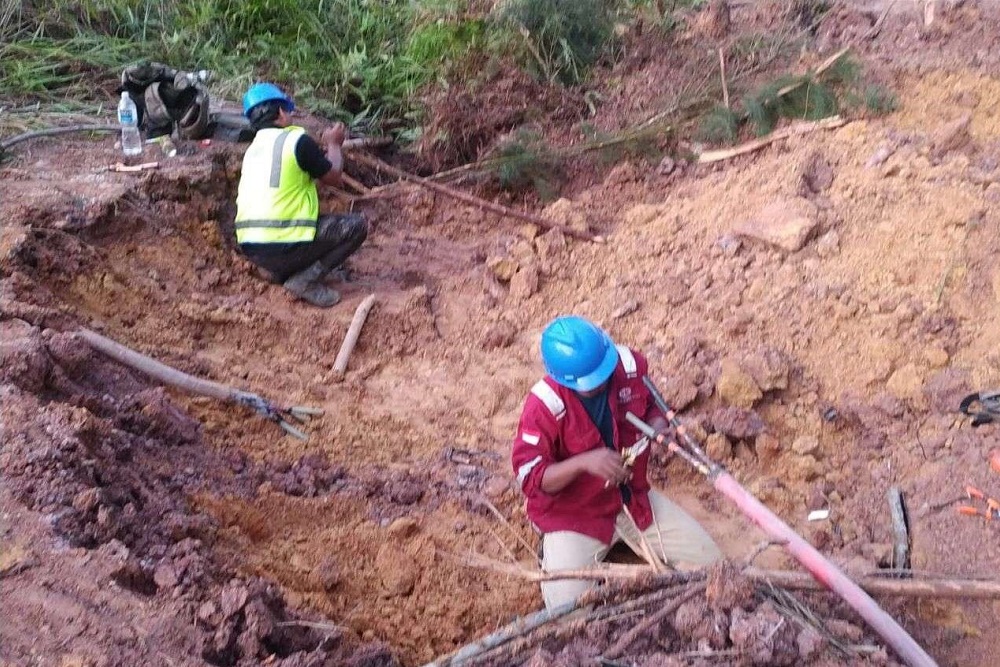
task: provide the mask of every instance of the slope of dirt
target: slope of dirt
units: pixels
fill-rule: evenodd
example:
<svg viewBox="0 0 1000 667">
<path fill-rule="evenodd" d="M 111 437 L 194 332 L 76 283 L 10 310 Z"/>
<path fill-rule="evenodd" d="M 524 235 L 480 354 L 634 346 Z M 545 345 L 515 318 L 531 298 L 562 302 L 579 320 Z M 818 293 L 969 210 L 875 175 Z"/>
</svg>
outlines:
<svg viewBox="0 0 1000 667">
<path fill-rule="evenodd" d="M 889 485 L 901 486 L 910 505 L 915 569 L 990 576 L 999 554 L 990 528 L 947 507 L 967 481 L 1000 493 L 984 459 L 1000 438 L 994 426 L 972 430 L 954 415 L 958 397 L 999 381 L 997 242 L 999 75 L 993 50 L 971 64 L 960 55 L 998 23 L 975 3 L 965 3 L 924 35 L 908 14 L 893 15 L 865 51 L 896 84 L 901 110 L 881 120 L 855 120 L 835 131 L 804 136 L 722 165 L 659 172 L 640 161 L 581 179 L 581 187 L 546 209 L 552 218 L 609 232 L 607 245 L 581 244 L 416 192 L 371 205 L 371 238 L 351 262 L 357 280 L 341 286 L 345 303 L 330 311 L 309 310 L 263 280 L 232 250 L 227 223 L 240 150 L 218 146 L 169 161 L 160 172 L 136 176 L 96 172 L 115 158 L 111 140 L 38 142 L 0 171 L 5 195 L 0 203 L 1 442 L 6 560 L 32 564 L 0 579 L 4 597 L 22 612 L 0 628 L 0 657 L 20 665 L 36 654 L 54 662 L 67 653 L 99 665 L 200 657 L 220 665 L 277 657 L 389 665 L 385 642 L 406 665 L 426 661 L 539 606 L 535 586 L 460 566 L 453 556 L 475 551 L 497 559 L 534 560 L 509 531 L 535 546 L 505 459 L 523 396 L 538 376 L 537 337 L 548 319 L 570 311 L 591 317 L 650 356 L 655 377 L 707 432 L 727 436 L 718 452 L 736 476 L 827 554 L 854 569 L 886 567 L 891 533 L 884 497 Z M 274 425 L 235 408 L 161 389 L 86 350 L 66 333 L 86 325 L 190 373 L 325 411 L 305 444 L 283 436 Z M 889 600 L 884 604 L 944 665 L 1000 662 L 989 636 L 992 612 L 988 604 L 925 603 L 911 606 Z M 735 558 L 761 538 L 675 460 L 656 471 L 655 480 L 701 520 Z M 738 235 L 740 228 L 778 198 L 806 208 L 817 225 L 804 249 L 786 253 Z M 372 291 L 379 296 L 342 384 L 329 371 L 356 304 Z M 830 48 L 865 31 L 878 16 L 842 13 L 820 31 Z M 663 84 L 654 57 L 634 66 L 623 91 Z M 722 401 L 719 387 L 744 386 L 748 374 L 759 395 Z M 807 523 L 806 513 L 830 507 L 831 521 Z M 612 127 L 618 99 L 597 122 Z M 27 640 L 46 622 L 52 629 L 43 640 Z M 967 132 L 947 126 L 969 113 Z M 96 617 L 78 626 L 58 615 Z M 484 498 L 510 520 L 496 521 Z M 133 618 L 134 633 L 117 618 Z"/>
</svg>

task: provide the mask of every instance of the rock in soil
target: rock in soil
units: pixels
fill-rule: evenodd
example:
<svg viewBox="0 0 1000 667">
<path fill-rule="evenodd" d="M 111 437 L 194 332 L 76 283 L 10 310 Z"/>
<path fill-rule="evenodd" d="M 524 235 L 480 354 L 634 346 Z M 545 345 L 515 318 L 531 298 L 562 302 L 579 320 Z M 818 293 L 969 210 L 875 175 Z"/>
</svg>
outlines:
<svg viewBox="0 0 1000 667">
<path fill-rule="evenodd" d="M 816 206 L 804 198 L 774 200 L 763 208 L 757 215 L 734 230 L 738 234 L 761 241 L 785 252 L 795 252 L 804 246 L 818 226 Z"/>
<path fill-rule="evenodd" d="M 721 371 L 716 383 L 716 391 L 719 397 L 724 403 L 741 408 L 751 408 L 763 395 L 753 378 L 733 359 L 724 359 L 721 363 Z"/>
<path fill-rule="evenodd" d="M 783 666 L 795 664 L 799 658 L 797 640 L 797 632 L 794 624 L 779 614 L 769 601 L 762 604 L 750 613 L 739 608 L 733 609 L 730 630 L 730 637 L 734 648 L 749 659 L 753 665 Z"/>
</svg>

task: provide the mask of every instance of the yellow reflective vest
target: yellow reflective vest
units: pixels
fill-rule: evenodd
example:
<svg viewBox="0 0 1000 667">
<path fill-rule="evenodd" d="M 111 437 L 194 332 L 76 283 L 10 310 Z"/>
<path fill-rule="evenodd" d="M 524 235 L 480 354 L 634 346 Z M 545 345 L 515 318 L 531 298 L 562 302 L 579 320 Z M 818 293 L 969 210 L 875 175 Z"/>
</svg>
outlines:
<svg viewBox="0 0 1000 667">
<path fill-rule="evenodd" d="M 302 127 L 290 126 L 283 128 L 266 128 L 258 131 L 243 160 L 241 177 L 238 189 L 235 225 L 237 242 L 259 244 L 309 242 L 315 239 L 319 207 L 317 188 L 310 175 L 299 166 L 295 156 L 295 145 L 306 132 Z"/>
</svg>

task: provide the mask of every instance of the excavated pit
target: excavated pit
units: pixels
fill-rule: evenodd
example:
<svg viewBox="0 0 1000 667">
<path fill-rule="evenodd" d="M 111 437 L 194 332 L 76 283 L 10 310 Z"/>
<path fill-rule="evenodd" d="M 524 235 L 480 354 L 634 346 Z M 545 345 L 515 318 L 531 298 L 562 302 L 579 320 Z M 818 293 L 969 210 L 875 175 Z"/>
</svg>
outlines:
<svg viewBox="0 0 1000 667">
<path fill-rule="evenodd" d="M 227 226 L 240 150 L 226 145 L 195 149 L 141 176 L 96 171 L 117 158 L 110 140 L 40 142 L 0 169 L 5 195 L 0 201 L 0 510 L 4 605 L 12 611 L 0 631 L 3 658 L 18 664 L 33 655 L 98 664 L 254 664 L 274 655 L 285 664 L 419 664 L 539 607 L 535 585 L 461 566 L 453 557 L 471 553 L 534 564 L 509 531 L 534 544 L 506 459 L 522 398 L 539 374 L 537 334 L 552 316 L 570 311 L 589 316 L 649 355 L 656 379 L 738 479 L 823 552 L 855 571 L 888 566 L 892 535 L 884 491 L 900 485 L 910 505 L 914 568 L 967 576 L 992 574 L 999 551 L 989 528 L 946 507 L 967 481 L 997 493 L 984 458 L 1000 441 L 995 425 L 973 430 L 955 417 L 958 397 L 1000 380 L 996 268 L 1000 76 L 995 53 L 983 52 L 973 70 L 964 57 L 996 31 L 997 17 L 966 2 L 926 35 L 897 15 L 882 28 L 896 40 L 859 46 L 868 61 L 890 61 L 901 110 L 884 118 L 859 118 L 832 132 L 804 136 L 723 165 L 658 170 L 636 158 L 605 173 L 583 168 L 545 215 L 610 235 L 606 246 L 581 244 L 412 190 L 372 205 L 370 240 L 350 262 L 357 281 L 340 286 L 345 302 L 329 312 L 293 303 L 233 251 Z M 282 401 L 325 408 L 302 444 L 248 412 L 162 388 L 87 349 L 71 332 L 84 325 L 185 371 Z M 996 664 L 989 603 L 881 601 L 942 664 Z M 704 523 L 729 555 L 739 558 L 762 538 L 678 461 L 659 461 L 653 480 Z M 621 91 L 594 122 L 607 129 L 648 116 L 646 104 L 672 82 L 649 43 L 620 68 Z M 774 628 L 772 609 L 728 615 L 728 645 L 763 663 L 792 660 L 792 634 Z M 813 214 L 815 226 L 800 250 L 788 252 L 737 234 L 778 199 Z M 379 296 L 342 383 L 329 371 L 356 304 L 373 291 Z M 835 44 L 869 29 L 868 14 L 841 8 L 816 38 Z M 722 641 L 716 627 L 695 623 L 702 609 L 693 605 L 674 618 L 689 646 Z M 671 664 L 680 636 L 666 627 L 642 649 L 644 664 Z M 543 649 L 570 662 L 607 645 L 607 637 L 585 637 Z M 810 509 L 831 509 L 830 521 L 807 522 Z M 509 528 L 483 506 L 485 497 L 508 518 Z M 972 120 L 956 135 L 953 120 L 967 112 Z M 790 565 L 772 550 L 763 565 Z M 797 656 L 813 650 L 795 635 Z"/>
</svg>

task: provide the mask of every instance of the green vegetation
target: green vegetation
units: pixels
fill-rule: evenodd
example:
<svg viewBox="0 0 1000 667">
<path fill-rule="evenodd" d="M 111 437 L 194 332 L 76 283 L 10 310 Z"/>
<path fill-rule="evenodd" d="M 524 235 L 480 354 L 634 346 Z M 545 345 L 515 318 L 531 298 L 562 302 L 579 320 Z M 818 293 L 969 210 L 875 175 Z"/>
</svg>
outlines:
<svg viewBox="0 0 1000 667">
<path fill-rule="evenodd" d="M 406 114 L 417 89 L 446 72 L 448 64 L 462 63 L 471 51 L 481 49 L 485 30 L 484 19 L 464 16 L 459 2 L 392 0 L 203 0 L 199 2 L 176 2 L 169 0 L 33 0 L 24 3 L 0 0 L 0 96 L 46 98 L 94 96 L 96 81 L 113 81 L 124 66 L 143 59 L 158 60 L 183 69 L 211 69 L 217 74 L 212 90 L 235 99 L 254 79 L 269 78 L 285 84 L 306 103 L 330 115 L 344 117 Z"/>
<path fill-rule="evenodd" d="M 608 0 L 509 0 L 501 10 L 502 20 L 518 32 L 523 39 L 523 49 L 520 53 L 520 60 L 546 79 L 570 84 L 579 82 L 588 69 L 600 58 L 609 44 L 613 33 L 616 5 Z"/>
<path fill-rule="evenodd" d="M 838 59 L 824 71 L 795 76 L 785 75 L 771 81 L 742 97 L 739 111 L 735 111 L 722 107 L 715 107 L 700 119 L 696 133 L 699 139 L 711 143 L 735 143 L 742 127 L 748 127 L 757 137 L 769 134 L 781 119 L 817 120 L 837 114 L 845 110 L 858 110 L 877 115 L 890 112 L 896 108 L 896 97 L 883 87 L 865 82 L 859 64 L 850 57 L 845 56 Z"/>
</svg>

